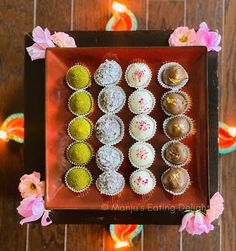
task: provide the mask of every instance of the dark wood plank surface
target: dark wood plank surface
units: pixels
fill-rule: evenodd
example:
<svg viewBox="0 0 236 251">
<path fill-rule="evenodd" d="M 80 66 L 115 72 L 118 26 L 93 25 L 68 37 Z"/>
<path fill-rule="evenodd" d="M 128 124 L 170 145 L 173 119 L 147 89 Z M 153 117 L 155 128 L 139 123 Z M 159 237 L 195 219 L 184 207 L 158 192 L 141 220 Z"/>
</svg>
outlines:
<svg viewBox="0 0 236 251">
<path fill-rule="evenodd" d="M 181 24 L 197 27 L 200 21 L 206 20 L 211 28 L 218 28 L 224 36 L 223 49 L 219 58 L 219 74 L 222 81 L 220 96 L 221 103 L 220 110 L 220 119 L 231 125 L 236 125 L 235 95 L 234 86 L 236 73 L 235 68 L 236 38 L 235 34 L 236 26 L 235 14 L 236 6 L 235 0 L 183 0 L 141 0 L 137 5 L 137 18 L 140 23 L 139 29 L 168 28 L 174 28 Z M 23 111 L 23 57 L 24 53 L 23 42 L 23 32 L 32 30 L 33 25 L 34 2 L 22 0 L 16 1 L 1 0 L 0 9 L 5 11 L 0 13 L 0 32 L 1 36 L 0 45 L 0 67 L 1 71 L 0 84 L 0 122 L 10 113 Z M 0 218 L 0 227 L 1 231 L 0 246 L 2 251 L 23 250 L 27 247 L 26 228 L 18 225 L 19 218 L 14 211 L 19 201 L 17 191 L 18 179 L 23 172 L 22 167 L 22 147 L 12 142 L 7 143 L 0 143 L 0 213 L 5 216 Z M 36 12 L 40 19 L 35 21 L 37 25 L 47 26 L 52 30 L 68 30 L 72 27 L 77 30 L 103 30 L 111 12 L 111 0 L 100 1 L 94 5 L 94 1 L 69 0 L 51 1 L 38 0 Z M 221 166 L 223 166 L 221 187 L 227 207 L 222 220 L 222 236 L 220 226 L 216 226 L 216 230 L 209 235 L 193 237 L 184 233 L 183 240 L 174 238 L 174 243 L 179 240 L 181 245 L 177 245 L 173 250 L 199 250 L 215 250 L 232 251 L 236 250 L 235 234 L 235 203 L 233 192 L 235 188 L 235 177 L 234 159 L 236 153 L 221 157 Z M 54 250 L 53 245 L 59 250 L 63 250 L 64 242 L 65 227 L 63 225 L 56 233 L 53 228 L 48 227 L 44 234 L 40 233 L 41 229 L 32 224 L 29 229 L 30 243 L 31 250 Z M 169 245 L 164 241 L 172 235 L 172 228 L 163 231 L 163 227 L 145 226 L 144 234 L 135 240 L 135 248 L 140 247 L 141 250 L 168 250 Z M 74 234 L 68 236 L 68 250 L 74 245 L 84 250 L 96 250 L 90 240 L 93 240 L 94 230 L 89 224 L 88 228 L 79 228 L 71 229 L 68 225 L 68 231 Z M 104 246 L 103 250 L 112 250 L 112 242 L 107 233 L 107 229 L 100 226 L 100 233 L 95 231 L 95 239 L 108 243 Z M 127 5 L 136 13 L 136 7 L 134 1 L 127 1 Z M 91 8 L 95 10 L 94 6 L 101 12 L 101 16 L 91 15 Z M 81 246 L 78 235 L 82 235 L 86 234 L 86 241 Z M 74 11 L 72 17 L 76 18 L 71 25 L 71 2 Z M 32 249 L 38 244 L 41 249 Z M 10 32 L 14 40 L 9 39 Z M 220 237 L 222 241 L 222 249 L 220 245 Z M 4 160 L 5 155 L 10 157 Z M 146 11 L 141 10 L 145 6 Z M 32 166 L 32 170 L 38 169 Z M 13 184 L 10 188 L 8 183 Z M 105 4 L 102 8 L 98 6 Z M 157 237 L 162 235 L 162 239 Z M 58 15 L 54 16 L 56 11 Z"/>
<path fill-rule="evenodd" d="M 222 35 L 223 28 L 222 0 L 207 0 L 209 1 L 201 0 L 197 1 L 193 0 L 188 0 L 186 8 L 186 25 L 189 27 L 198 28 L 199 24 L 203 21 L 207 22 L 207 23 L 211 30 L 218 29 Z M 191 236 L 184 231 L 182 239 L 183 241 L 182 245 L 184 250 L 188 249 L 195 250 L 208 250 L 217 251 L 221 250 L 220 243 L 220 236 L 221 226 L 216 226 L 214 231 L 209 234 L 204 236 L 200 238 L 197 236 Z M 221 62 L 222 51 L 219 55 L 219 65 L 218 70 L 219 82 L 220 84 Z M 215 175 L 219 175 L 216 172 Z M 214 190 L 217 190 L 217 186 Z"/>
<path fill-rule="evenodd" d="M 0 124 L 12 113 L 23 112 L 23 83 L 24 47 L 24 40 L 23 38 L 25 30 L 31 30 L 33 26 L 33 2 L 28 2 L 23 0 L 13 1 L 2 0 L 0 3 L 0 58 Z M 18 251 L 24 250 L 26 245 L 26 226 L 20 226 L 19 223 L 20 218 L 17 214 L 16 209 L 19 203 L 18 189 L 18 181 L 23 172 L 23 145 L 20 145 L 14 142 L 7 143 L 0 141 L 0 233 L 0 250 L 7 251 L 13 250 Z"/>
<path fill-rule="evenodd" d="M 38 25 L 44 28 L 47 27 L 51 31 L 57 31 L 70 30 L 71 26 L 71 1 L 63 0 L 42 0 L 36 1 L 35 8 L 35 25 Z M 48 250 L 53 251 L 60 251 L 64 250 L 65 225 L 51 225 L 46 228 L 42 228 L 40 224 L 31 224 L 29 233 L 29 250 L 34 251 Z"/>
<path fill-rule="evenodd" d="M 220 113 L 220 119 L 226 123 L 232 126 L 236 126 L 236 112 L 235 99 L 236 93 L 235 89 L 236 77 L 236 56 L 236 18 L 235 14 L 236 6 L 236 1 L 230 0 L 226 0 L 225 3 L 224 34 L 224 37 L 223 41 L 224 47 L 222 52 L 223 56 L 222 67 L 222 80 L 220 100 L 221 100 Z M 236 233 L 236 229 L 235 212 L 236 202 L 233 191 L 236 191 L 235 174 L 235 164 L 236 152 L 234 152 L 229 155 L 223 156 L 221 157 L 222 175 L 222 181 L 221 188 L 225 201 L 226 209 L 223 215 L 222 220 L 222 250 L 236 250 L 236 243 L 235 239 Z"/>
</svg>

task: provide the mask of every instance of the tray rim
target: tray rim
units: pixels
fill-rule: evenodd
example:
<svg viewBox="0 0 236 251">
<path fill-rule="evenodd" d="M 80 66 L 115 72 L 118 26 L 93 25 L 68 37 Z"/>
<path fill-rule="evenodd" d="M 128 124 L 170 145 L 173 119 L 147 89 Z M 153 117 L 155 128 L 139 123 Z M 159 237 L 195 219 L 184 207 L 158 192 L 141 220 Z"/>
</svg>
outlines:
<svg viewBox="0 0 236 251">
<path fill-rule="evenodd" d="M 70 209 L 69 212 L 73 211 L 80 211 L 81 216 L 93 211 L 95 215 L 91 215 L 89 218 L 83 219 L 83 217 L 79 219 L 70 220 L 70 217 L 66 217 L 66 222 L 74 223 L 94 223 L 98 222 L 103 223 L 112 222 L 116 223 L 119 222 L 124 223 L 133 222 L 141 222 L 136 217 L 129 218 L 131 212 L 121 212 L 119 218 L 115 218 L 108 215 L 110 211 L 113 212 L 114 210 L 107 211 L 97 210 L 82 210 Z M 103 36 L 109 37 L 110 36 L 115 37 L 119 36 L 128 35 L 129 38 L 146 35 L 152 37 L 155 35 L 161 34 L 165 37 L 168 37 L 171 31 L 144 31 L 132 32 L 132 34 L 125 32 L 116 32 L 112 33 L 102 32 L 77 32 L 69 32 L 72 36 L 79 37 L 84 36 L 84 44 L 87 37 L 91 37 L 98 36 L 101 40 Z M 213 132 L 210 134 L 209 128 L 208 138 L 209 144 L 208 145 L 208 149 L 213 147 L 214 155 L 208 156 L 210 164 L 214 162 L 218 164 L 218 153 L 216 157 L 217 146 L 215 141 L 216 131 L 216 121 L 218 125 L 217 114 L 217 110 L 218 106 L 216 103 L 218 95 L 209 95 L 214 92 L 208 92 L 209 97 L 210 96 L 209 100 L 214 102 L 209 102 L 208 107 L 209 112 L 209 108 L 213 109 L 211 114 L 208 113 L 208 122 L 209 118 L 213 118 L 214 125 Z M 153 220 L 153 213 L 149 212 L 149 216 L 147 220 L 145 216 L 141 223 L 146 223 L 170 224 L 178 224 L 180 221 L 180 216 L 184 213 L 180 211 L 182 210 L 177 210 L 174 215 L 176 216 L 174 220 L 171 214 L 165 210 L 161 211 L 155 212 L 155 216 L 161 215 L 165 216 L 163 220 Z M 213 84 L 212 88 L 213 88 L 215 94 L 217 94 L 217 77 L 216 73 L 217 65 L 217 53 L 209 53 L 207 58 L 210 58 L 212 63 L 211 67 L 213 71 L 211 74 L 210 69 L 209 69 L 207 73 L 210 73 Z M 208 176 L 208 184 L 209 182 L 208 190 L 211 195 L 215 192 L 218 186 L 218 175 L 216 175 L 218 167 L 217 164 L 215 169 L 214 167 L 214 173 L 211 169 Z M 25 78 L 26 86 L 32 76 L 27 76 L 30 68 L 36 69 L 43 66 L 43 62 L 31 63 L 27 54 L 25 56 Z M 56 211 L 66 211 L 62 209 L 63 210 L 54 210 L 51 217 L 58 223 L 65 222 L 58 217 Z M 27 159 L 27 151 L 25 152 L 26 166 L 27 171 L 31 171 L 33 167 L 30 167 L 29 162 L 30 164 L 29 156 Z M 26 46 L 32 45 L 32 41 L 27 37 L 25 37 Z M 158 46 L 159 40 L 155 41 L 156 45 L 146 46 L 147 47 L 167 47 L 165 46 Z M 26 97 L 29 96 L 29 89 L 26 88 Z M 31 125 L 27 121 L 27 116 L 26 117 L 26 127 Z M 93 46 L 96 47 L 112 47 L 114 46 Z M 133 47 L 133 46 L 119 46 L 114 47 Z M 167 220 L 167 215 L 173 221 Z M 26 136 L 32 135 L 32 131 Z M 210 167 L 213 165 L 208 165 L 208 172 Z M 80 46 L 83 47 L 93 47 L 91 46 Z M 40 70 L 44 73 L 44 68 Z M 137 212 L 136 215 L 138 216 L 140 212 Z M 137 47 L 145 47 L 141 45 L 142 46 L 134 46 Z M 30 66 L 30 64 L 34 64 L 34 66 Z M 211 179 L 211 175 L 213 175 L 213 179 Z M 211 142 L 209 139 L 214 139 Z M 144 215 L 145 214 L 141 214 L 143 218 Z M 154 44 L 154 41 L 150 42 Z M 29 144 L 27 144 L 27 145 L 29 149 Z M 28 114 L 30 117 L 30 112 Z M 42 172 L 42 169 L 39 170 Z M 106 217 L 102 216 L 106 215 Z M 29 110 L 31 109 L 24 109 Z M 208 78 L 209 81 L 209 75 Z M 209 89 L 209 83 L 208 86 Z"/>
</svg>

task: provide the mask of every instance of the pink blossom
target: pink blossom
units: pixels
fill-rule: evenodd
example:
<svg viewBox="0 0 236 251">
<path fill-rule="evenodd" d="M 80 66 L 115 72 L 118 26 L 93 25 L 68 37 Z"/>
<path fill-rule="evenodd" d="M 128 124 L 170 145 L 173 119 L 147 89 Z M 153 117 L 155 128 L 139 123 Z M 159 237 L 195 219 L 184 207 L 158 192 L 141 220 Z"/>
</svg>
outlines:
<svg viewBox="0 0 236 251">
<path fill-rule="evenodd" d="M 46 28 L 44 30 L 39 26 L 38 26 L 34 28 L 32 32 L 33 40 L 35 43 L 40 44 L 41 44 L 42 47 L 46 49 L 48 47 L 55 47 L 54 43 L 52 42 L 51 37 L 50 31 Z"/>
<path fill-rule="evenodd" d="M 196 38 L 196 33 L 194 29 L 190 29 L 187 27 L 178 27 L 178 28 L 174 30 L 174 31 L 171 35 L 169 39 L 169 45 L 172 46 L 187 46 L 194 45 Z"/>
<path fill-rule="evenodd" d="M 67 34 L 63 32 L 55 32 L 51 37 L 52 41 L 59 47 L 63 47 L 74 48 L 76 47 L 75 40 Z"/>
<path fill-rule="evenodd" d="M 199 235 L 203 233 L 209 233 L 212 229 L 213 231 L 214 227 L 210 222 L 210 221 L 207 216 L 205 216 L 199 211 L 195 211 L 197 212 L 190 212 L 186 214 L 185 215 L 182 220 L 182 223 L 179 229 L 179 231 L 183 231 L 185 229 L 189 234 L 194 235 Z"/>
<path fill-rule="evenodd" d="M 197 31 L 196 40 L 196 45 L 202 45 L 207 47 L 208 51 L 215 51 L 219 52 L 221 49 L 221 47 L 219 45 L 221 41 L 221 36 L 218 32 L 210 31 L 206 23 L 204 22 L 202 22 L 199 26 L 199 30 Z"/>
<path fill-rule="evenodd" d="M 44 182 L 42 181 L 40 181 L 40 173 L 36 172 L 32 172 L 34 173 L 28 175 L 28 174 L 22 176 L 20 180 L 20 183 L 18 188 L 21 194 L 22 198 L 25 198 L 29 196 L 43 196 L 44 194 Z"/>
<path fill-rule="evenodd" d="M 207 210 L 206 215 L 208 218 L 210 222 L 212 222 L 217 219 L 218 219 L 221 214 L 223 213 L 224 207 L 223 202 L 224 204 L 224 200 L 223 198 L 219 192 L 216 192 L 212 197 L 210 200 L 210 209 Z"/>
<path fill-rule="evenodd" d="M 17 210 L 20 215 L 24 217 L 25 218 L 21 220 L 20 223 L 22 225 L 25 223 L 27 223 L 35 221 L 41 218 L 42 217 L 41 221 L 41 225 L 44 226 L 49 225 L 51 222 L 52 221 L 48 218 L 49 212 L 48 210 L 45 210 L 44 203 L 44 201 L 42 197 L 30 196 L 21 201 L 20 205 L 18 206 Z"/>
<path fill-rule="evenodd" d="M 31 46 L 26 48 L 27 51 L 32 61 L 39 59 L 41 59 L 45 58 L 45 48 L 41 47 L 39 44 L 35 43 Z"/>
</svg>

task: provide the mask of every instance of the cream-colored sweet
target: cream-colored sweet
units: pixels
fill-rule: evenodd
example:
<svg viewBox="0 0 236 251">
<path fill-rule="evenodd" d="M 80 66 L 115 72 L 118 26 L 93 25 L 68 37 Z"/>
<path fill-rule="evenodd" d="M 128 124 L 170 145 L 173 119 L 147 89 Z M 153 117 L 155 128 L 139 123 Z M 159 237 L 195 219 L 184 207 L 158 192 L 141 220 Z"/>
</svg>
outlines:
<svg viewBox="0 0 236 251">
<path fill-rule="evenodd" d="M 141 115 L 137 115 L 131 120 L 129 128 L 130 134 L 135 140 L 142 141 L 146 141 L 150 139 L 155 135 L 156 129 L 156 123 L 154 119 L 149 116 L 144 114 L 139 114 Z"/>
<path fill-rule="evenodd" d="M 150 69 L 146 64 L 142 63 L 132 63 L 134 64 L 130 64 L 126 70 L 126 72 L 125 77 L 128 84 L 130 86 L 134 88 L 139 88 L 148 86 L 149 82 L 150 83 L 152 76 L 151 70 Z"/>
<path fill-rule="evenodd" d="M 155 156 L 155 151 L 151 144 L 142 142 L 135 142 L 137 143 L 133 144 L 129 150 L 129 159 L 131 163 L 131 164 L 137 168 L 143 169 L 147 168 L 151 166 L 154 160 Z"/>
<path fill-rule="evenodd" d="M 138 194 L 143 195 L 147 194 L 152 191 L 156 184 L 155 178 L 153 174 L 148 170 L 137 170 L 133 172 L 130 177 L 130 184 L 133 191 Z"/>
<path fill-rule="evenodd" d="M 155 104 L 155 98 L 151 92 L 147 90 L 143 89 L 139 90 L 137 90 L 130 95 L 129 98 L 129 107 L 130 111 L 136 114 L 146 114 L 150 113 L 153 109 Z"/>
</svg>

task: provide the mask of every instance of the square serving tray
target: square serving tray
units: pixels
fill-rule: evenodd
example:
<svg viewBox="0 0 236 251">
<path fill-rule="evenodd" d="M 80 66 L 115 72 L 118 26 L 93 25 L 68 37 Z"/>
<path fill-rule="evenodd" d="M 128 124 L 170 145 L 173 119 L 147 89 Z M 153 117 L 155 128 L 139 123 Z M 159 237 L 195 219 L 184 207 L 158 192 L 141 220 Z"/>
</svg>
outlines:
<svg viewBox="0 0 236 251">
<path fill-rule="evenodd" d="M 184 47 L 180 48 L 158 47 L 167 43 L 163 41 L 154 43 L 153 36 L 162 36 L 168 37 L 169 32 L 156 32 L 136 32 L 132 33 L 124 32 L 113 33 L 103 32 L 75 32 L 72 36 L 79 39 L 80 48 L 70 49 L 55 48 L 47 50 L 46 63 L 46 80 L 43 80 L 44 71 L 42 62 L 30 62 L 26 55 L 26 98 L 28 117 L 26 111 L 26 167 L 33 162 L 32 152 L 35 157 L 44 156 L 40 162 L 40 173 L 46 167 L 46 207 L 53 210 L 52 215 L 54 222 L 73 223 L 99 222 L 112 223 L 136 223 L 179 224 L 184 210 L 192 208 L 208 207 L 209 195 L 216 191 L 218 181 L 215 172 L 217 172 L 217 101 L 216 54 L 207 54 L 205 47 Z M 119 171 L 126 177 L 126 187 L 119 198 L 112 199 L 100 194 L 97 190 L 94 183 L 86 196 L 79 197 L 66 188 L 63 182 L 64 173 L 71 166 L 64 156 L 65 149 L 72 142 L 67 134 L 66 129 L 69 122 L 74 116 L 70 113 L 67 107 L 68 98 L 73 93 L 65 83 L 65 75 L 68 68 L 78 61 L 88 65 L 92 75 L 97 67 L 109 55 L 117 58 L 124 72 L 129 63 L 138 58 L 145 60 L 151 68 L 153 75 L 152 81 L 148 88 L 156 98 L 157 103 L 150 116 L 157 120 L 157 132 L 154 138 L 149 141 L 154 147 L 157 155 L 155 162 L 150 169 L 156 177 L 157 185 L 150 199 L 144 200 L 132 192 L 129 186 L 129 176 L 135 169 L 129 162 L 127 154 L 129 148 L 135 141 L 128 135 L 128 124 L 134 115 L 128 110 L 127 104 L 118 115 L 124 120 L 126 132 L 124 140 L 116 146 L 124 152 L 125 159 Z M 189 83 L 182 89 L 190 95 L 193 104 L 187 115 L 194 120 L 196 131 L 195 135 L 186 138 L 182 141 L 191 148 L 192 154 L 192 160 L 187 167 L 191 177 L 192 184 L 185 194 L 180 196 L 171 196 L 164 191 L 160 182 L 160 176 L 167 168 L 160 156 L 161 146 L 169 140 L 163 133 L 162 124 L 166 116 L 161 109 L 160 104 L 161 95 L 166 91 L 158 83 L 156 77 L 157 71 L 162 64 L 168 61 L 177 61 L 185 67 L 190 77 Z M 101 88 L 94 81 L 89 89 L 94 99 L 94 111 L 88 116 L 94 123 L 103 114 L 97 106 L 97 96 Z M 88 166 L 95 180 L 101 172 L 97 167 L 94 158 Z M 127 98 L 133 91 L 123 79 L 119 85 L 125 90 Z M 89 141 L 96 151 L 101 145 L 94 134 Z M 142 38 L 140 44 L 134 44 L 137 37 Z M 33 88 L 28 82 L 33 80 L 37 87 Z M 29 88 L 35 94 L 34 99 L 29 94 Z M 113 44 L 112 41 L 117 42 L 120 37 L 120 44 Z M 85 43 L 91 39 L 96 42 Z M 35 111 L 42 120 L 41 122 L 37 117 Z M 207 71 L 207 58 L 209 62 L 209 67 Z M 31 74 L 38 74 L 38 78 Z M 211 122 L 208 128 L 208 120 Z M 211 155 L 208 154 L 211 148 Z"/>
</svg>

